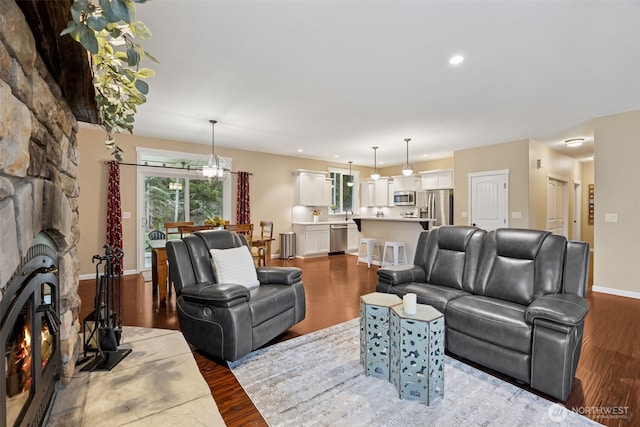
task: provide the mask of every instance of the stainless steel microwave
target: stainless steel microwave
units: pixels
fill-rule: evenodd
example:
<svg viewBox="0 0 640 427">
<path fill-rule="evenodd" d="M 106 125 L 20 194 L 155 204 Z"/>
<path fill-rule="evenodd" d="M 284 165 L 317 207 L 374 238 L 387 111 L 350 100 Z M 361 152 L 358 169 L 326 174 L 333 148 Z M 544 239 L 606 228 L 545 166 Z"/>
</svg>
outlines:
<svg viewBox="0 0 640 427">
<path fill-rule="evenodd" d="M 416 191 L 394 191 L 394 206 L 415 206 L 416 202 Z"/>
</svg>

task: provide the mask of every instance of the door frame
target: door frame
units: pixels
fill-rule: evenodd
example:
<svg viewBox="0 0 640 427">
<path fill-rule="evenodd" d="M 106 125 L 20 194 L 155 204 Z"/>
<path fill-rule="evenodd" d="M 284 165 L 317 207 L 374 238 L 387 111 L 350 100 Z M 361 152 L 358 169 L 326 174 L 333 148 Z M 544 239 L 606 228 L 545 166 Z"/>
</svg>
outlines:
<svg viewBox="0 0 640 427">
<path fill-rule="evenodd" d="M 495 170 L 479 172 L 467 173 L 468 179 L 468 226 L 473 223 L 473 194 L 472 180 L 473 178 L 491 175 L 503 175 L 505 178 L 505 195 L 504 216 L 505 220 L 504 227 L 509 227 L 509 198 L 510 186 L 509 181 L 510 169 L 503 169 L 499 170 Z"/>
<path fill-rule="evenodd" d="M 563 236 L 568 237 L 568 225 L 570 221 L 573 222 L 569 215 L 569 196 L 568 194 L 570 179 L 565 176 L 550 173 L 547 175 L 546 184 L 546 189 L 548 189 L 549 180 L 552 179 L 563 184 L 563 193 L 562 208 L 564 221 L 562 226 L 562 230 Z M 546 197 L 548 202 L 548 191 Z"/>
</svg>

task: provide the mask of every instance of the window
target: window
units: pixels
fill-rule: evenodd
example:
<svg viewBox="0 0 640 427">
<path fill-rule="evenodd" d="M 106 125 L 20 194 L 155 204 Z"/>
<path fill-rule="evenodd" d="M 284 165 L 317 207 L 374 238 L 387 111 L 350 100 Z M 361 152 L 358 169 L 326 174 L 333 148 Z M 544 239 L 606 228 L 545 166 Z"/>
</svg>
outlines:
<svg viewBox="0 0 640 427">
<path fill-rule="evenodd" d="M 330 179 L 332 180 L 332 204 L 330 213 L 358 212 L 359 208 L 359 172 L 354 170 L 350 176 L 348 169 L 329 168 Z M 353 186 L 347 185 L 353 182 Z"/>
</svg>

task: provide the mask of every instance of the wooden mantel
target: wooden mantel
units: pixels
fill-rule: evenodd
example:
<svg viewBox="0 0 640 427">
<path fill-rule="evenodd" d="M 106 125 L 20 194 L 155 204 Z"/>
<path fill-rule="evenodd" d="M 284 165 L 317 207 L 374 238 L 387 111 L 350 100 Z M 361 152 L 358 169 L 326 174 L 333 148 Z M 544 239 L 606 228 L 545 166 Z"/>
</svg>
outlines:
<svg viewBox="0 0 640 427">
<path fill-rule="evenodd" d="M 70 10 L 73 0 L 44 1 L 39 0 L 17 0 L 16 4 L 20 7 L 32 31 L 38 51 L 49 72 L 60 88 L 63 96 L 66 100 L 77 120 L 94 124 L 98 123 L 98 111 L 96 105 L 89 57 L 85 49 L 68 35 L 60 36 L 61 31 L 66 27 L 71 18 Z"/>
</svg>

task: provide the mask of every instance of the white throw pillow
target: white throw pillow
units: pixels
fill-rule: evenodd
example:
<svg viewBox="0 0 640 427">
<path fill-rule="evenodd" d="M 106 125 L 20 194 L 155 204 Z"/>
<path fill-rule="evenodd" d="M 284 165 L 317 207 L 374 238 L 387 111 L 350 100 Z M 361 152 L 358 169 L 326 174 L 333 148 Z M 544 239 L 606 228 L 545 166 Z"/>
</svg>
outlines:
<svg viewBox="0 0 640 427">
<path fill-rule="evenodd" d="M 219 283 L 227 283 L 243 285 L 249 289 L 257 288 L 260 284 L 258 280 L 254 263 L 252 256 L 248 248 L 244 245 L 239 247 L 226 249 L 211 249 L 212 263 L 213 268 L 216 278 Z"/>
</svg>

